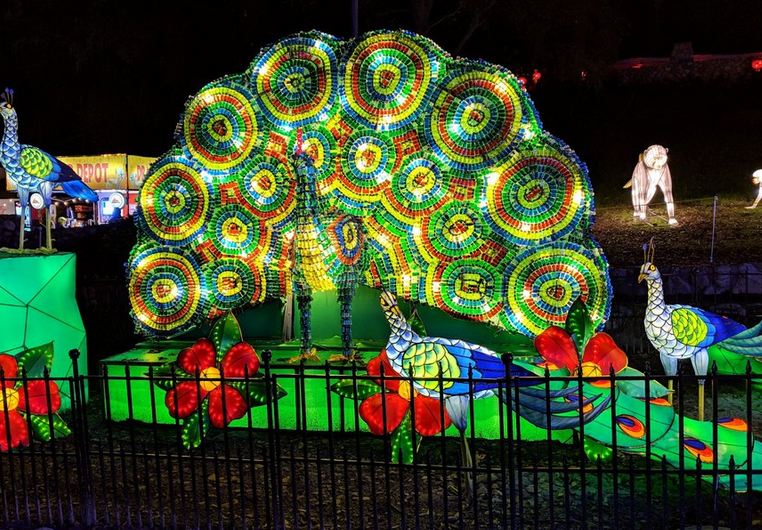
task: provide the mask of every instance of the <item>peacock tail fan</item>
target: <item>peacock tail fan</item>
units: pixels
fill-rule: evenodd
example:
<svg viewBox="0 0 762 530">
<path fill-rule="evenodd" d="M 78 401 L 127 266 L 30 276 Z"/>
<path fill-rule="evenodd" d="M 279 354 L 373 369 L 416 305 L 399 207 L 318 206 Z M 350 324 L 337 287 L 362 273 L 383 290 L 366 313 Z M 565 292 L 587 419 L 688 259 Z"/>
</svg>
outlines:
<svg viewBox="0 0 762 530">
<path fill-rule="evenodd" d="M 262 50 L 244 73 L 224 77 L 206 85 L 187 102 L 174 146 L 152 165 L 141 189 L 137 214 L 138 242 L 129 259 L 129 293 L 135 320 L 142 333 L 165 335 L 183 331 L 225 311 L 288 295 L 295 261 L 293 248 L 300 207 L 293 153 L 308 153 L 320 212 L 332 212 L 360 219 L 363 238 L 361 282 L 371 287 L 384 288 L 405 299 L 439 308 L 459 317 L 484 322 L 533 337 L 551 324 L 562 325 L 573 301 L 581 295 L 599 328 L 608 316 L 611 294 L 607 260 L 589 231 L 594 220 L 593 194 L 586 167 L 568 146 L 544 130 L 533 104 L 519 80 L 505 68 L 485 62 L 452 57 L 427 38 L 405 31 L 375 31 L 347 41 L 318 32 L 301 33 L 280 40 Z M 357 241 L 335 215 L 316 243 L 325 253 L 325 259 L 301 260 L 326 270 L 324 275 L 342 274 L 344 263 L 354 263 Z"/>
</svg>

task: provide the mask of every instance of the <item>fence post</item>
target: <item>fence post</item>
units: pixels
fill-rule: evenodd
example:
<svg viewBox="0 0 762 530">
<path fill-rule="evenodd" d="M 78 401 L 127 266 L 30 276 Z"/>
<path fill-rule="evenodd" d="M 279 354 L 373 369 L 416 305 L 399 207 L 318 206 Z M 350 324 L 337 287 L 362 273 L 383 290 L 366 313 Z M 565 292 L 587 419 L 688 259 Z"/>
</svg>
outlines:
<svg viewBox="0 0 762 530">
<path fill-rule="evenodd" d="M 718 197 L 716 194 L 713 198 L 712 226 L 712 230 L 710 252 L 710 264 L 713 264 L 714 252 L 715 241 L 716 227 L 716 217 L 717 209 Z"/>
<path fill-rule="evenodd" d="M 78 360 L 81 352 L 77 349 L 73 349 L 68 352 L 72 363 L 72 370 L 74 381 L 74 390 L 71 400 L 72 421 L 74 429 L 75 456 L 77 464 L 80 495 L 80 511 L 81 523 L 84 528 L 92 528 L 95 524 L 95 510 L 92 487 L 87 436 L 84 426 L 85 422 L 84 418 L 85 410 L 83 383 L 83 378 L 79 375 Z"/>
<path fill-rule="evenodd" d="M 275 430 L 277 426 L 275 422 L 272 400 L 273 393 L 278 391 L 274 387 L 272 379 L 271 369 L 272 351 L 266 348 L 262 354 L 265 376 L 267 424 L 268 452 L 268 465 L 270 474 L 269 497 L 264 502 L 269 502 L 272 510 L 272 519 L 274 528 L 278 528 L 283 514 L 280 513 L 278 508 L 280 503 L 279 499 L 278 482 L 277 474 L 279 470 L 280 463 L 277 459 L 275 450 L 276 444 L 275 438 L 276 434 Z"/>
</svg>

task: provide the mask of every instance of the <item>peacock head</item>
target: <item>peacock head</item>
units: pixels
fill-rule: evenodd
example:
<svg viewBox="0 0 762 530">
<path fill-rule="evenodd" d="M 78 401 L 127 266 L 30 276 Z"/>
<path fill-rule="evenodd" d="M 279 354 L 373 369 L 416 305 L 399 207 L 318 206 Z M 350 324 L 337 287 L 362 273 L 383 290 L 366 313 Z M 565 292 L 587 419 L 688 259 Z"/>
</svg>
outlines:
<svg viewBox="0 0 762 530">
<path fill-rule="evenodd" d="M 652 237 L 648 244 L 643 246 L 644 252 L 644 262 L 640 269 L 640 272 L 638 278 L 638 283 L 644 280 L 648 281 L 651 280 L 656 280 L 660 278 L 660 274 L 654 263 L 655 252 L 655 248 Z"/>
<path fill-rule="evenodd" d="M 303 151 L 299 151 L 294 153 L 293 158 L 293 162 L 294 168 L 299 174 L 306 173 L 310 170 L 314 168 L 314 160 L 307 152 Z"/>
<path fill-rule="evenodd" d="M 397 301 L 395 295 L 389 291 L 383 290 L 380 296 L 380 301 L 381 307 L 384 312 L 392 312 L 397 305 Z"/>
<path fill-rule="evenodd" d="M 7 87 L 0 95 L 0 114 L 4 120 L 16 114 L 13 99 L 13 90 Z"/>
</svg>

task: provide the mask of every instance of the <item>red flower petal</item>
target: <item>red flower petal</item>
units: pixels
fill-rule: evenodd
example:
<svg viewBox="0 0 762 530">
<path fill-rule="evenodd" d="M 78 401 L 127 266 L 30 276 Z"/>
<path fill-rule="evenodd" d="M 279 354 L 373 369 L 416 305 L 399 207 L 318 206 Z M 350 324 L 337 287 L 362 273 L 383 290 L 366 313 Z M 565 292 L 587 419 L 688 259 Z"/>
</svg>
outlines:
<svg viewBox="0 0 762 530">
<path fill-rule="evenodd" d="M 211 391 L 209 395 L 209 416 L 213 427 L 222 428 L 234 420 L 240 418 L 245 415 L 248 408 L 247 404 L 242 395 L 234 387 L 227 385 L 222 385 Z M 223 389 L 224 391 L 225 406 L 223 415 Z"/>
<path fill-rule="evenodd" d="M 4 354 L 0 354 L 0 368 L 2 368 L 4 377 L 8 379 L 16 378 L 18 371 L 18 366 L 16 358 L 10 355 Z M 6 383 L 6 386 L 14 386 L 16 382 L 10 382 L 10 381 Z"/>
<path fill-rule="evenodd" d="M 181 351 L 177 358 L 177 363 L 180 368 L 190 375 L 196 375 L 197 370 L 201 371 L 207 368 L 215 365 L 215 360 L 216 354 L 214 345 L 209 339 L 203 338 L 197 341 L 191 346 Z"/>
<path fill-rule="evenodd" d="M 4 451 L 8 451 L 9 447 L 8 440 L 10 434 L 10 446 L 13 448 L 29 445 L 29 434 L 26 420 L 15 410 L 7 411 L 8 421 L 6 424 L 6 411 L 0 411 L 0 450 Z"/>
<path fill-rule="evenodd" d="M 573 371 L 577 369 L 579 363 L 575 345 L 568 333 L 564 330 L 556 326 L 551 326 L 536 337 L 534 342 L 537 350 L 544 359 L 560 367 Z"/>
<path fill-rule="evenodd" d="M 223 359 L 221 365 L 223 369 L 225 377 L 244 377 L 245 371 L 250 377 L 258 371 L 260 364 L 258 357 L 253 347 L 249 344 L 245 342 L 240 342 L 231 347 Z"/>
<path fill-rule="evenodd" d="M 583 355 L 583 362 L 591 362 L 597 364 L 601 370 L 603 375 L 609 375 L 612 365 L 614 368 L 615 373 L 620 371 L 627 366 L 628 359 L 624 351 L 619 348 L 611 336 L 603 332 L 598 332 L 588 342 Z"/>
<path fill-rule="evenodd" d="M 366 423 L 373 434 L 380 435 L 391 432 L 398 427 L 408 410 L 410 402 L 404 399 L 397 394 L 387 393 L 378 393 L 364 400 L 359 407 L 359 414 Z M 384 421 L 384 412 L 386 412 L 386 421 Z"/>
<path fill-rule="evenodd" d="M 54 381 L 48 381 L 47 388 L 44 380 L 31 380 L 26 382 L 26 389 L 23 385 L 18 388 L 19 396 L 19 401 L 18 408 L 32 414 L 39 415 L 48 414 L 48 412 L 57 412 L 61 405 L 61 399 L 58 386 Z M 48 408 L 48 392 L 50 396 L 50 411 Z"/>
<path fill-rule="evenodd" d="M 165 403 L 171 416 L 176 418 L 183 419 L 189 416 L 198 409 L 200 403 L 199 394 L 202 401 L 207 393 L 196 381 L 184 381 L 177 384 L 178 385 L 168 391 L 165 398 Z"/>
<path fill-rule="evenodd" d="M 375 377 L 378 384 L 380 384 L 381 366 L 383 366 L 384 380 L 385 387 L 390 391 L 397 392 L 400 384 L 400 380 L 389 380 L 388 377 L 399 377 L 399 374 L 397 373 L 389 362 L 385 349 L 376 357 L 367 363 L 367 371 L 368 375 Z"/>
<path fill-rule="evenodd" d="M 445 406 L 438 400 L 433 398 L 420 395 L 416 395 L 413 399 L 414 403 L 415 421 L 415 428 L 418 433 L 424 436 L 432 436 L 438 434 L 443 430 L 442 415 L 444 416 L 444 428 L 446 429 L 451 423 L 449 416 L 446 410 L 440 410 Z"/>
</svg>

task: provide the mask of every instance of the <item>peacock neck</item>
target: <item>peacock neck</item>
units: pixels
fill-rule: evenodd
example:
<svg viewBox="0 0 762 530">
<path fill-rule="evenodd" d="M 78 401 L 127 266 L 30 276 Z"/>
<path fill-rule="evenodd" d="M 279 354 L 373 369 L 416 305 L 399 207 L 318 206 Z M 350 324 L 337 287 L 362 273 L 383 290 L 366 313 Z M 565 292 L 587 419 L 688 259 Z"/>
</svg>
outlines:
<svg viewBox="0 0 762 530">
<path fill-rule="evenodd" d="M 295 160 L 296 185 L 296 200 L 297 204 L 296 213 L 295 256 L 297 269 L 311 288 L 316 291 L 328 290 L 335 287 L 334 283 L 329 274 L 325 262 L 325 250 L 321 244 L 321 235 L 323 231 L 319 217 L 320 210 L 317 198 L 314 167 L 310 158 L 305 155 L 297 155 L 300 159 Z"/>
<path fill-rule="evenodd" d="M 655 277 L 657 278 L 648 279 L 647 283 L 648 285 L 648 310 L 653 313 L 657 312 L 661 313 L 665 309 L 665 305 L 662 280 L 660 276 Z"/>
<path fill-rule="evenodd" d="M 297 217 L 312 221 L 316 221 L 319 213 L 319 205 L 316 186 L 316 172 L 312 160 L 306 155 L 298 155 L 301 159 L 296 162 L 296 180 L 297 184 L 296 189 L 297 207 Z"/>
<path fill-rule="evenodd" d="M 410 342 L 417 337 L 398 306 L 396 305 L 384 310 L 391 331 L 388 341 L 387 356 L 392 362 L 396 359 L 410 346 Z"/>
<path fill-rule="evenodd" d="M 10 116 L 4 118 L 4 129 L 2 141 L 0 145 L 0 161 L 7 169 L 9 164 L 17 161 L 20 152 L 18 140 L 18 119 L 15 113 Z"/>
</svg>

